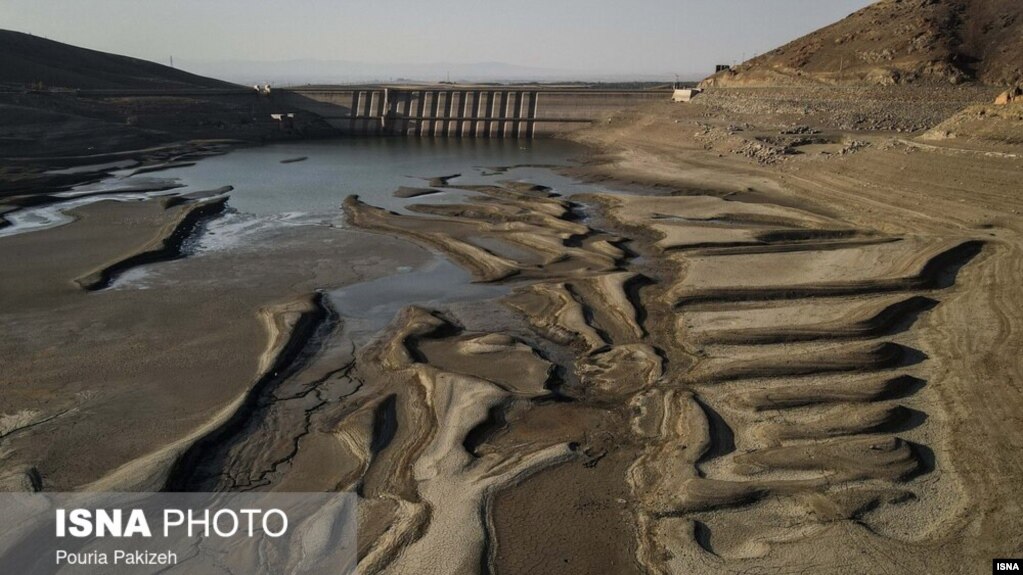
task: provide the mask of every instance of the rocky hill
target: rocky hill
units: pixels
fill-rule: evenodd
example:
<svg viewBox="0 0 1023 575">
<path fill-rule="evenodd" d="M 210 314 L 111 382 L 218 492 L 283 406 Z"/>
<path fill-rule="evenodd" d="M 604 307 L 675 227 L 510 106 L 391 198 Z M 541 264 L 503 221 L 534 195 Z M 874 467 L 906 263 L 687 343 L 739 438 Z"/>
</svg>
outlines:
<svg viewBox="0 0 1023 575">
<path fill-rule="evenodd" d="M 705 80 L 703 86 L 730 86 L 787 85 L 805 83 L 853 84 L 959 83 L 975 81 L 991 85 L 1010 85 L 1023 80 L 1023 0 L 881 0 L 835 23 Z"/>
<path fill-rule="evenodd" d="M 254 141 L 298 137 L 329 132 L 330 127 L 314 115 L 298 111 L 294 126 L 284 129 L 271 119 L 271 113 L 293 110 L 234 84 L 201 76 L 140 59 L 95 51 L 17 32 L 0 30 L 0 189 L 4 179 L 4 160 L 11 158 L 74 156 L 124 151 L 192 139 L 237 139 Z"/>
<path fill-rule="evenodd" d="M 148 61 L 78 47 L 14 31 L 0 30 L 0 84 L 7 85 L 40 86 L 51 88 L 105 89 L 181 89 L 204 88 L 233 88 L 233 84 L 200 76 Z"/>
</svg>

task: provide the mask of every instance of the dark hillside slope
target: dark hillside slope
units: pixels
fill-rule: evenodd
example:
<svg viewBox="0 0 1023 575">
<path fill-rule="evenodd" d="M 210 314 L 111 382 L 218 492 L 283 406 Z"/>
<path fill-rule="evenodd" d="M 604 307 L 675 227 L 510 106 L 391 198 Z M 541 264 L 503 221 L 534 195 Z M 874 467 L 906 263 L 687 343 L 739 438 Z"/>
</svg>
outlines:
<svg viewBox="0 0 1023 575">
<path fill-rule="evenodd" d="M 12 176 L 4 160 L 82 156 L 125 151 L 187 140 L 232 139 L 258 142 L 332 134 L 332 128 L 317 116 L 291 107 L 270 96 L 257 94 L 254 90 L 143 60 L 86 49 L 22 33 L 0 30 L 0 188 Z M 296 113 L 294 124 L 282 126 L 271 118 L 274 113 Z"/>
<path fill-rule="evenodd" d="M 14 31 L 0 30 L 0 84 L 34 86 L 40 83 L 47 88 L 114 89 L 184 89 L 207 88 L 236 88 L 234 84 L 200 76 L 144 60 L 82 48 Z"/>
</svg>

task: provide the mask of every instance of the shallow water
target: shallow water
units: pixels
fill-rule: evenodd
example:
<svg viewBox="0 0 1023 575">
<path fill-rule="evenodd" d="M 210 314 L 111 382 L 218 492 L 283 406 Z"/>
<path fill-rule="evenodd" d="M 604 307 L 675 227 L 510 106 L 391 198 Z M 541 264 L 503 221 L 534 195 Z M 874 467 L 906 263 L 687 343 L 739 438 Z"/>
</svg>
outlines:
<svg viewBox="0 0 1023 575">
<path fill-rule="evenodd" d="M 139 162 L 129 159 L 109 162 L 76 166 L 60 169 L 49 170 L 45 173 L 57 175 L 66 175 L 83 173 L 120 168 L 127 168 L 135 165 Z"/>
<path fill-rule="evenodd" d="M 434 307 L 456 302 L 478 301 L 500 297 L 509 293 L 512 287 L 508 285 L 473 283 L 471 274 L 442 256 L 437 256 L 425 265 L 412 269 L 400 269 L 395 274 L 329 291 L 327 293 L 332 306 L 348 323 L 349 332 L 372 333 L 379 331 L 403 308 L 411 304 Z"/>
<path fill-rule="evenodd" d="M 346 196 L 356 193 L 365 202 L 404 214 L 410 204 L 462 202 L 473 192 L 437 186 L 441 192 L 415 198 L 396 198 L 393 194 L 399 187 L 429 187 L 429 178 L 461 174 L 449 184 L 495 184 L 505 181 L 520 181 L 544 185 L 563 195 L 586 191 L 610 191 L 591 184 L 583 184 L 554 172 L 553 166 L 571 166 L 586 150 L 571 143 L 549 140 L 525 142 L 505 140 L 439 140 L 394 138 L 295 142 L 236 149 L 227 154 L 206 158 L 192 165 L 133 176 L 134 166 L 116 170 L 108 178 L 61 194 L 67 201 L 14 212 L 6 217 L 11 225 L 0 230 L 0 236 L 31 232 L 66 224 L 74 220 L 65 211 L 102 200 L 137 201 L 158 195 L 183 194 L 231 186 L 227 212 L 206 222 L 186 246 L 189 257 L 202 257 L 205 253 L 255 247 L 272 240 L 272 231 L 285 227 L 320 225 L 344 226 L 341 204 Z M 493 299 L 510 293 L 511 286 L 473 283 L 471 274 L 437 253 L 426 264 L 414 269 L 398 269 L 391 275 L 344 287 L 322 286 L 332 304 L 345 321 L 349 337 L 369 336 L 384 327 L 402 307 L 415 304 L 442 308 L 445 304 Z M 157 263 L 134 268 L 119 276 L 109 289 L 148 289 L 160 283 Z M 481 246 L 514 258 L 516 247 L 478 237 Z M 135 192 L 140 186 L 177 188 L 167 191 Z M 281 162 L 305 156 L 303 161 Z"/>
<path fill-rule="evenodd" d="M 243 213 L 263 215 L 297 212 L 335 216 L 344 198 L 353 194 L 374 205 L 397 211 L 413 203 L 441 201 L 452 192 L 405 200 L 393 197 L 393 192 L 401 186 L 428 187 L 428 178 L 462 173 L 453 183 L 462 184 L 490 183 L 508 179 L 527 179 L 538 172 L 534 169 L 522 168 L 486 177 L 493 167 L 528 164 L 567 165 L 584 151 L 579 146 L 553 140 L 522 142 L 503 140 L 438 140 L 383 138 L 286 143 L 242 149 L 200 161 L 196 165 L 159 172 L 160 177 L 178 179 L 187 186 L 182 192 L 210 189 L 228 185 L 235 186 L 229 205 Z M 545 185 L 571 186 L 574 182 L 545 170 Z M 280 161 L 304 156 L 308 159 L 286 164 Z"/>
<path fill-rule="evenodd" d="M 222 225 L 251 232 L 304 219 L 309 223 L 342 223 L 340 207 L 344 198 L 355 193 L 368 203 L 406 214 L 405 207 L 416 203 L 445 203 L 463 201 L 464 191 L 447 189 L 426 197 L 402 199 L 392 195 L 400 186 L 428 187 L 428 178 L 461 174 L 452 184 L 482 184 L 510 180 L 539 181 L 566 194 L 582 189 L 578 183 L 546 169 L 531 166 L 567 166 L 585 150 L 574 144 L 553 140 L 532 141 L 382 138 L 293 142 L 237 149 L 227 154 L 204 159 L 193 165 L 133 176 L 134 168 L 115 170 L 108 179 L 78 187 L 58 195 L 69 199 L 64 202 L 20 210 L 5 216 L 10 225 L 0 230 L 0 237 L 51 228 L 74 221 L 66 212 L 71 209 L 102 200 L 133 200 L 172 193 L 181 194 L 233 186 L 228 206 L 249 223 L 242 225 L 238 218 L 210 223 L 212 232 Z M 176 184 L 182 187 L 173 190 L 144 193 L 135 192 L 140 186 L 163 187 Z M 286 164 L 281 161 L 306 156 L 306 160 Z M 508 170 L 494 170 L 509 166 L 524 166 Z"/>
</svg>

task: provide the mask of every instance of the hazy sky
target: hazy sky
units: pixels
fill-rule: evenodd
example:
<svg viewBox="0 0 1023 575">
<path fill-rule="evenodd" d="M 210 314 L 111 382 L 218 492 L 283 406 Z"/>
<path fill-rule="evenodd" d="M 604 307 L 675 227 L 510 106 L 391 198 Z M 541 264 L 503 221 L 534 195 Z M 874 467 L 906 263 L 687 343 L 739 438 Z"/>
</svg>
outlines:
<svg viewBox="0 0 1023 575">
<path fill-rule="evenodd" d="M 866 0 L 334 0 L 0 0 L 0 26 L 91 48 L 130 55 L 166 63 L 170 55 L 183 62 L 198 60 L 280 60 L 303 59 L 344 60 L 379 63 L 500 62 L 524 66 L 616 73 L 701 75 L 715 63 L 730 63 L 771 48 L 841 18 L 871 2 Z"/>
</svg>

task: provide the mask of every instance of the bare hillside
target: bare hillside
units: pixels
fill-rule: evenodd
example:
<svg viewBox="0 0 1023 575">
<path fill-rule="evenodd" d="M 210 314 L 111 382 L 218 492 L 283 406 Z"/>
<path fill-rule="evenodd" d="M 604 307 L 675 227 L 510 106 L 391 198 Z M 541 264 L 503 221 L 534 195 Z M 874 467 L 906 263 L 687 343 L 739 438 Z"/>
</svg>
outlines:
<svg viewBox="0 0 1023 575">
<path fill-rule="evenodd" d="M 257 140 L 297 137 L 331 130 L 328 126 L 312 114 L 300 113 L 294 127 L 282 130 L 270 117 L 282 109 L 273 99 L 259 96 L 236 85 L 143 60 L 78 47 L 22 33 L 0 30 L 0 158 L 47 157 L 114 152 L 191 139 L 227 139 Z M 4 166 L 0 166 L 0 187 L 4 179 Z"/>
<path fill-rule="evenodd" d="M 1019 0 L 882 0 L 837 22 L 751 60 L 729 71 L 718 73 L 704 81 L 704 86 L 741 86 L 813 83 L 851 84 L 960 83 L 970 81 L 993 85 L 1009 85 L 1023 80 L 1023 3 Z"/>
<path fill-rule="evenodd" d="M 46 87 L 90 89 L 180 89 L 203 88 L 230 88 L 235 86 L 222 81 L 200 76 L 148 61 L 78 47 L 14 31 L 0 30 L 0 84 L 33 86 L 41 83 Z"/>
</svg>

